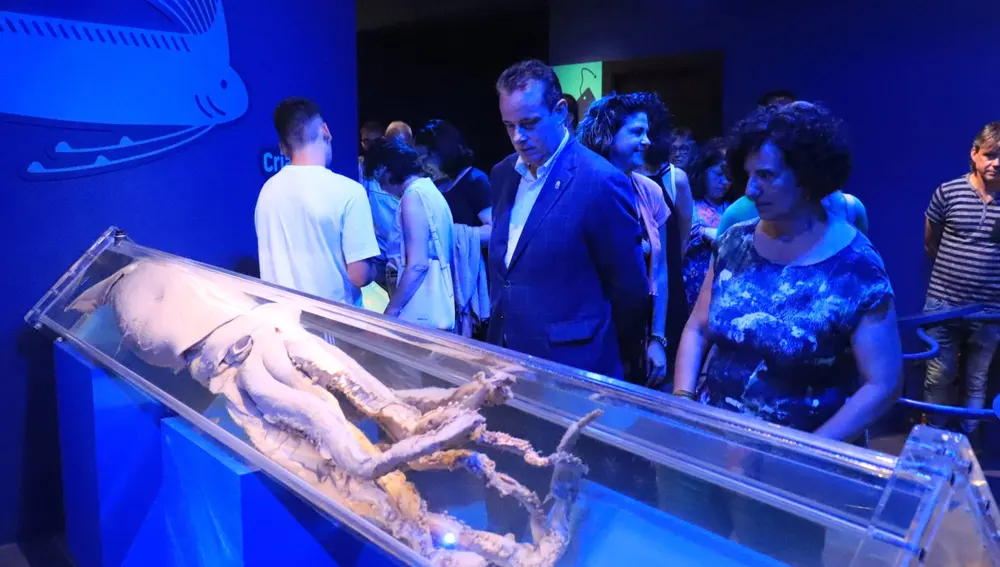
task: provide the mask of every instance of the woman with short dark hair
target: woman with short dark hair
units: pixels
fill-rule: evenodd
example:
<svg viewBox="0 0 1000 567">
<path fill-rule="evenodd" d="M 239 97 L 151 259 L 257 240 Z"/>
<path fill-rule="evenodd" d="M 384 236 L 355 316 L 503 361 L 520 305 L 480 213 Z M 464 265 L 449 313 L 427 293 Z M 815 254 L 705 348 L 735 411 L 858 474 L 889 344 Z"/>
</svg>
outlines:
<svg viewBox="0 0 1000 567">
<path fill-rule="evenodd" d="M 761 218 L 733 226 L 717 240 L 717 252 L 680 342 L 673 394 L 713 406 L 840 441 L 854 442 L 895 401 L 902 378 L 902 353 L 896 321 L 893 291 L 881 259 L 869 240 L 847 221 L 826 214 L 822 199 L 845 184 L 851 169 L 851 156 L 840 121 L 824 108 L 808 103 L 760 108 L 736 126 L 727 150 L 728 173 L 756 204 Z M 659 484 L 663 501 L 671 504 L 671 512 L 715 531 L 730 531 L 771 557 L 790 564 L 820 565 L 825 535 L 823 528 L 796 516 L 751 501 L 694 478 L 660 470 Z M 705 365 L 703 381 L 699 384 L 703 361 L 712 346 L 713 352 Z"/>
<path fill-rule="evenodd" d="M 689 244 L 684 257 L 683 268 L 684 287 L 689 311 L 693 308 L 698 296 L 714 251 L 714 243 L 717 237 L 717 229 L 726 210 L 740 195 L 741 189 L 729 183 L 726 171 L 726 141 L 720 137 L 709 141 L 703 146 L 688 172 L 694 201 Z"/>
<path fill-rule="evenodd" d="M 488 247 L 492 232 L 492 199 L 489 176 L 474 166 L 474 152 L 465 145 L 463 137 L 457 128 L 444 120 L 432 119 L 418 132 L 415 141 L 416 150 L 421 153 L 424 169 L 443 195 L 450 208 L 455 226 L 456 260 L 452 268 L 455 272 L 458 312 L 458 333 L 484 340 L 488 328 L 490 312 L 488 284 Z"/>
<path fill-rule="evenodd" d="M 455 297 L 452 267 L 454 254 L 454 229 L 451 211 L 443 196 L 424 172 L 421 159 L 417 151 L 398 138 L 374 141 L 366 153 L 364 164 L 366 176 L 375 178 L 382 189 L 400 199 L 393 231 L 394 239 L 400 242 L 399 249 L 392 258 L 398 270 L 398 278 L 385 311 L 386 315 L 442 330 L 452 330 L 455 325 Z"/>
<path fill-rule="evenodd" d="M 480 230 L 480 236 L 483 244 L 487 244 L 491 233 L 489 227 L 492 223 L 492 211 L 489 176 L 484 172 L 474 167 L 474 154 L 465 144 L 460 132 L 452 125 L 444 120 L 433 119 L 419 130 L 415 138 L 415 145 L 418 151 L 422 153 L 424 169 L 441 191 L 449 205 L 456 223 L 473 227 L 487 227 Z"/>
<path fill-rule="evenodd" d="M 698 145 L 690 128 L 682 126 L 673 130 L 670 134 L 669 161 L 675 166 L 686 171 L 694 162 L 697 158 L 699 150 Z"/>
</svg>

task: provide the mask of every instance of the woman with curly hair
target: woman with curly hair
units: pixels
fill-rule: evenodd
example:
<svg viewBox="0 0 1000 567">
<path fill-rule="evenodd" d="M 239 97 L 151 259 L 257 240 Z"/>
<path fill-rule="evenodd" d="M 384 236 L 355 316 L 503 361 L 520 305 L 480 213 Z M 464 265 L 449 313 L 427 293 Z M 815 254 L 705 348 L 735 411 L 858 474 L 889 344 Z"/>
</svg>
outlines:
<svg viewBox="0 0 1000 567">
<path fill-rule="evenodd" d="M 636 207 L 639 214 L 643 238 L 643 250 L 649 283 L 650 311 L 647 321 L 647 344 L 644 361 L 622 361 L 630 370 L 626 372 L 626 379 L 635 383 L 644 383 L 650 387 L 659 387 L 665 380 L 667 367 L 665 334 L 667 303 L 667 276 L 666 255 L 663 247 L 666 241 L 666 222 L 669 214 L 662 190 L 654 181 L 638 173 L 644 162 L 644 154 L 650 143 L 649 137 L 650 125 L 666 114 L 666 109 L 655 93 L 634 93 L 623 95 L 609 95 L 591 104 L 585 117 L 578 127 L 577 136 L 584 146 L 604 157 L 628 176 L 635 190 Z"/>
<path fill-rule="evenodd" d="M 826 196 L 823 200 L 823 205 L 827 213 L 831 217 L 843 218 L 856 227 L 859 231 L 867 236 L 868 232 L 868 219 L 866 209 L 860 199 L 853 195 L 845 193 L 838 189 Z M 733 225 L 759 217 L 754 201 L 745 195 L 737 198 L 722 216 L 716 231 L 721 235 Z M 779 106 L 795 103 L 794 99 L 789 99 L 790 93 L 783 90 L 778 90 L 767 94 L 761 100 L 761 106 Z"/>
<path fill-rule="evenodd" d="M 726 143 L 724 139 L 718 138 L 705 143 L 690 171 L 690 180 L 694 203 L 689 244 L 684 258 L 683 275 L 689 310 L 693 309 L 709 266 L 713 252 L 713 244 L 717 236 L 717 230 L 724 212 L 740 196 L 741 190 L 730 183 L 726 173 Z"/>
<path fill-rule="evenodd" d="M 728 170 L 736 186 L 745 188 L 747 196 L 755 202 L 760 218 L 736 225 L 718 238 L 716 255 L 681 339 L 674 380 L 674 395 L 847 443 L 860 439 L 868 426 L 891 406 L 902 380 L 902 356 L 894 305 L 894 295 L 881 258 L 869 240 L 848 222 L 827 214 L 821 200 L 847 182 L 852 160 L 840 121 L 821 106 L 799 102 L 783 106 L 759 109 L 736 126 L 727 153 Z M 788 564 L 820 565 L 825 535 L 821 526 L 690 477 L 660 470 L 661 500 L 669 503 L 671 512 L 724 535 L 735 533 L 740 541 Z M 775 463 L 738 459 L 742 470 L 767 468 Z M 715 350 L 705 365 L 703 383 L 699 386 L 702 363 L 711 345 Z M 709 500 L 726 502 L 726 506 L 706 505 Z M 749 474 L 777 474 L 758 470 Z"/>
</svg>

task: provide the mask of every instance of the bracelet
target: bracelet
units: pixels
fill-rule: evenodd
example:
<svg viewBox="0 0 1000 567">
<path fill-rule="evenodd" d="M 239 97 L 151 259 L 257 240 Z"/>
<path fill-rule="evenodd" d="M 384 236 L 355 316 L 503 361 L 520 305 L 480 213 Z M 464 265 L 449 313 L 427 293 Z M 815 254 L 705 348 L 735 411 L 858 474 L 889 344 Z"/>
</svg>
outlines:
<svg viewBox="0 0 1000 567">
<path fill-rule="evenodd" d="M 692 401 L 696 401 L 696 396 L 694 392 L 687 390 L 678 390 L 673 392 L 674 396 L 685 398 Z"/>
<path fill-rule="evenodd" d="M 667 348 L 667 338 L 657 335 L 650 335 L 649 339 L 658 343 L 666 350 Z"/>
</svg>

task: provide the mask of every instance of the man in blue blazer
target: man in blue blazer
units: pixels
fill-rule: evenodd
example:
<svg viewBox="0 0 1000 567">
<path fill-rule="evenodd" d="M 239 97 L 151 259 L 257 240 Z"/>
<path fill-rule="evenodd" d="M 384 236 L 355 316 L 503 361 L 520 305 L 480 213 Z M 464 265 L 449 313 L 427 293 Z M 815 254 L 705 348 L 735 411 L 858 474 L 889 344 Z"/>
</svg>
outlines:
<svg viewBox="0 0 1000 567">
<path fill-rule="evenodd" d="M 488 331 L 488 341 L 520 352 L 617 378 L 626 377 L 643 382 L 646 319 L 650 314 L 649 290 L 641 247 L 641 230 L 635 204 L 636 194 L 625 174 L 601 157 L 573 140 L 565 126 L 567 109 L 559 81 L 552 69 L 540 61 L 528 60 L 506 69 L 497 83 L 501 116 L 516 153 L 494 166 L 490 180 L 494 198 L 493 229 L 489 249 L 492 315 Z"/>
</svg>

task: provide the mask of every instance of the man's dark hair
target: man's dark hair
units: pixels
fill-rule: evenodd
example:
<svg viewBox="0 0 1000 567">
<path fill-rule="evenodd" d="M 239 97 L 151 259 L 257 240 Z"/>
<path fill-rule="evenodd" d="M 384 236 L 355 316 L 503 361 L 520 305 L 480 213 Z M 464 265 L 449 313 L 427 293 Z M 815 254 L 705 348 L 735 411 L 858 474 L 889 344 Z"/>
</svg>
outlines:
<svg viewBox="0 0 1000 567">
<path fill-rule="evenodd" d="M 279 103 L 274 112 L 273 119 L 280 140 L 284 147 L 291 151 L 313 141 L 312 133 L 308 131 L 309 124 L 320 115 L 319 107 L 309 99 L 298 97 L 290 97 Z"/>
<path fill-rule="evenodd" d="M 426 148 L 439 157 L 441 170 L 450 177 L 454 178 L 463 170 L 473 164 L 474 156 L 472 150 L 465 146 L 463 138 L 459 130 L 449 123 L 440 119 L 432 119 L 415 135 L 415 144 Z"/>
<path fill-rule="evenodd" d="M 700 148 L 697 157 L 693 162 L 692 167 L 687 171 L 689 178 L 693 198 L 697 200 L 704 199 L 708 196 L 707 185 L 707 174 L 708 170 L 720 164 L 726 167 L 727 141 L 722 137 L 711 139 Z M 734 202 L 741 194 L 744 188 L 731 184 L 728 192 L 723 198 L 724 202 Z"/>
<path fill-rule="evenodd" d="M 540 60 L 530 59 L 515 64 L 507 68 L 501 75 L 496 84 L 498 94 L 509 94 L 527 88 L 531 81 L 539 81 L 544 85 L 543 101 L 547 108 L 553 109 L 562 97 L 562 89 L 558 78 L 553 69 Z"/>
<path fill-rule="evenodd" d="M 380 135 L 380 136 L 384 134 L 385 130 L 385 126 L 380 122 L 375 120 L 371 120 L 366 122 L 362 125 L 360 129 L 362 133 L 374 132 Z"/>
<path fill-rule="evenodd" d="M 647 114 L 651 133 L 655 126 L 662 130 L 665 122 L 669 121 L 669 112 L 656 93 L 648 92 L 640 92 L 621 95 L 611 94 L 601 98 L 590 105 L 586 115 L 578 127 L 577 137 L 582 144 L 605 158 L 609 158 L 615 137 L 630 116 L 642 112 Z"/>
<path fill-rule="evenodd" d="M 988 124 L 978 133 L 973 142 L 973 150 L 977 152 L 997 150 L 1000 149 L 1000 121 L 995 121 Z M 975 165 L 970 156 L 970 172 L 976 173 Z"/>
<path fill-rule="evenodd" d="M 727 171 L 734 186 L 744 190 L 748 180 L 745 168 L 745 160 L 767 143 L 773 144 L 781 153 L 784 163 L 794 174 L 796 181 L 808 200 L 817 203 L 846 183 L 852 168 L 852 158 L 842 122 L 823 106 L 805 102 L 796 102 L 782 106 L 771 106 L 759 108 L 735 126 L 728 141 Z"/>
<path fill-rule="evenodd" d="M 377 169 L 385 167 L 389 177 L 389 182 L 394 185 L 402 184 L 411 176 L 426 176 L 421 163 L 421 159 L 417 151 L 402 140 L 396 137 L 375 140 L 369 147 L 365 155 L 364 166 L 364 174 L 366 178 L 373 178 Z"/>
<path fill-rule="evenodd" d="M 568 93 L 563 93 L 562 98 L 567 102 L 567 106 L 568 114 L 572 117 L 572 121 L 574 125 L 578 123 L 579 117 L 579 106 L 577 101 L 575 97 Z"/>
<path fill-rule="evenodd" d="M 797 99 L 794 93 L 788 90 L 782 89 L 778 89 L 767 92 L 758 99 L 758 106 L 769 106 L 775 104 L 779 104 L 793 102 Z"/>
</svg>

